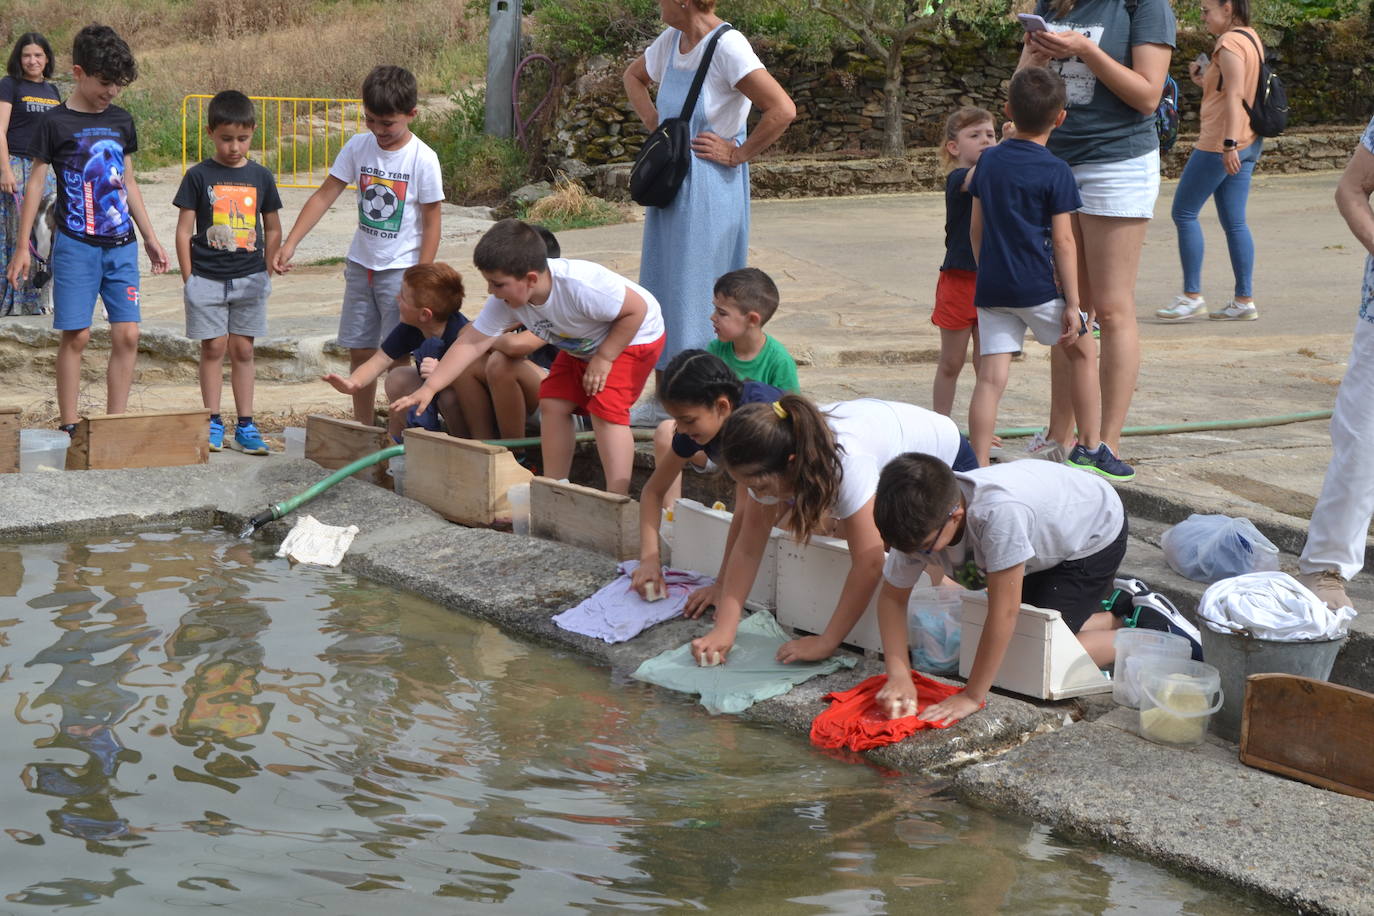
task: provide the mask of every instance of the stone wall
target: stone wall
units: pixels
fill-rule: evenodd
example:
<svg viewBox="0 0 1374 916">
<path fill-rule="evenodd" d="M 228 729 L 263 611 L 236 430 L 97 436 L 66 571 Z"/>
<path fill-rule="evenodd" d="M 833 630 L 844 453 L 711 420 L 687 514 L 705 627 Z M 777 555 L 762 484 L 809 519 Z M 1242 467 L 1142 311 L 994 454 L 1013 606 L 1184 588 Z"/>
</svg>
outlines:
<svg viewBox="0 0 1374 916">
<path fill-rule="evenodd" d="M 784 154 L 870 153 L 880 147 L 882 128 L 882 64 L 855 50 L 841 51 L 826 65 L 809 62 L 794 53 L 760 46 L 759 53 L 798 105 L 798 117 L 775 148 Z M 1293 128 L 1332 123 L 1364 123 L 1374 105 L 1374 64 L 1369 63 L 1370 23 L 1364 20 L 1310 23 L 1291 31 L 1277 46 L 1278 68 L 1289 88 Z M 908 146 L 919 149 L 936 143 L 946 114 L 959 105 L 974 104 L 999 112 L 1018 52 L 1016 46 L 989 43 L 973 30 L 956 25 L 952 33 L 914 42 L 906 55 L 907 92 L 904 109 Z M 568 84 L 547 140 L 548 162 L 579 178 L 588 175 L 586 167 L 632 161 L 645 136 L 643 126 L 625 99 L 620 76 L 629 60 L 600 57 L 581 62 Z M 1181 88 L 1183 129 L 1195 124 L 1201 90 L 1186 78 L 1187 62 L 1212 46 L 1212 38 L 1196 30 L 1183 30 L 1172 71 Z"/>
</svg>

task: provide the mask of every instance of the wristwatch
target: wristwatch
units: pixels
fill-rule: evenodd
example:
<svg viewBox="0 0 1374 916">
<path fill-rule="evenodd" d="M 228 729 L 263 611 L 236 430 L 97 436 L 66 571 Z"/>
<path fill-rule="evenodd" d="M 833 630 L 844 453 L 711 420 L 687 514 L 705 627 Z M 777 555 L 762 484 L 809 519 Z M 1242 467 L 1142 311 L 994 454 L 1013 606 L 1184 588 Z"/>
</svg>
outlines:
<svg viewBox="0 0 1374 916">
<path fill-rule="evenodd" d="M 1233 150 L 1237 148 L 1237 142 L 1235 139 L 1227 138 L 1223 140 L 1223 150 Z"/>
</svg>

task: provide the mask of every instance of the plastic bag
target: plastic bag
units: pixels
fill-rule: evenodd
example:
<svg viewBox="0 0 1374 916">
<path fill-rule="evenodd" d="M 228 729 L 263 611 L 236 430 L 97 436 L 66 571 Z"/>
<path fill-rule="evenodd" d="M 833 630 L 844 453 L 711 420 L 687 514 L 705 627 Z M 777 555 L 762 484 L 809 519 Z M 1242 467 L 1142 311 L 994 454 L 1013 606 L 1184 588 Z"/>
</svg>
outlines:
<svg viewBox="0 0 1374 916">
<path fill-rule="evenodd" d="M 957 673 L 960 662 L 962 589 L 957 586 L 943 585 L 913 589 L 908 604 L 908 625 L 912 665 L 916 670 L 931 673 Z"/>
<path fill-rule="evenodd" d="M 1161 545 L 1168 565 L 1179 574 L 1196 581 L 1212 583 L 1222 579 L 1259 571 L 1278 570 L 1278 548 L 1256 529 L 1249 519 L 1215 515 L 1194 514 L 1165 531 L 1161 539 Z"/>
</svg>

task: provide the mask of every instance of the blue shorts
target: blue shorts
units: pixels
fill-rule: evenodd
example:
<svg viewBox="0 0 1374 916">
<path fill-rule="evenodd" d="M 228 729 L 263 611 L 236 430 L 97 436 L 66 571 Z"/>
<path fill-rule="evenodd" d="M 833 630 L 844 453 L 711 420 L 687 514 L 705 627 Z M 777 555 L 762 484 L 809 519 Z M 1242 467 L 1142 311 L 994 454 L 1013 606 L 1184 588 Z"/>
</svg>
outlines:
<svg viewBox="0 0 1374 916">
<path fill-rule="evenodd" d="M 137 244 L 131 242 L 121 246 L 110 248 L 84 243 L 59 232 L 54 237 L 50 262 L 53 275 L 53 327 L 58 330 L 79 330 L 91 327 L 94 307 L 97 296 L 104 302 L 110 322 L 139 322 L 141 318 L 139 303 L 140 282 Z"/>
</svg>

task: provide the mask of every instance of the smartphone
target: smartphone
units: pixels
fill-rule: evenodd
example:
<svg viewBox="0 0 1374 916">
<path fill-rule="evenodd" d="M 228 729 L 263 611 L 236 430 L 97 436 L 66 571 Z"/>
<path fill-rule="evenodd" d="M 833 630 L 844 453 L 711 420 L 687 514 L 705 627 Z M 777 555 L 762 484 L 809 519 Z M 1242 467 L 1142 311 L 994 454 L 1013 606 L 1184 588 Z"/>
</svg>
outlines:
<svg viewBox="0 0 1374 916">
<path fill-rule="evenodd" d="M 1017 17 L 1026 32 L 1044 31 L 1048 31 L 1048 26 L 1044 19 L 1040 15 L 1028 13 L 1018 13 Z"/>
<path fill-rule="evenodd" d="M 1199 54 L 1195 59 L 1195 63 L 1197 63 L 1201 69 L 1205 70 L 1210 65 L 1210 58 L 1205 52 Z"/>
</svg>

